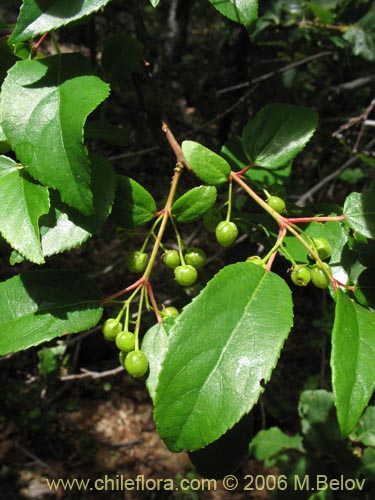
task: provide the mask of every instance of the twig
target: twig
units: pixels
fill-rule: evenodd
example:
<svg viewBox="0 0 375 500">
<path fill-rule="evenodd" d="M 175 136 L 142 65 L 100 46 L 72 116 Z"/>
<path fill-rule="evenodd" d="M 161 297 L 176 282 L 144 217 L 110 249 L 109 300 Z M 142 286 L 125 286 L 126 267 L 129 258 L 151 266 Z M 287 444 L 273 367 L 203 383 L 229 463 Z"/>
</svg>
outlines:
<svg viewBox="0 0 375 500">
<path fill-rule="evenodd" d="M 119 374 L 119 373 L 124 372 L 124 368 L 121 366 L 116 367 L 116 368 L 102 372 L 98 372 L 92 371 L 82 368 L 81 369 L 82 373 L 78 374 L 65 375 L 60 377 L 60 381 L 68 381 L 82 379 L 98 379 L 108 377 Z"/>
<path fill-rule="evenodd" d="M 48 464 L 38 457 L 36 455 L 17 443 L 16 442 L 15 447 L 17 449 L 30 458 L 42 466 L 50 472 L 57 475 L 57 471 Z"/>
<path fill-rule="evenodd" d="M 320 181 L 301 196 L 300 196 L 296 202 L 296 205 L 300 206 L 304 206 L 307 201 L 313 197 L 311 196 L 318 191 L 325 185 L 335 178 L 339 176 L 342 172 L 351 166 L 355 163 L 360 159 L 360 154 L 357 154 L 349 159 L 337 169 L 333 172 Z M 366 145 L 365 149 L 370 148 L 375 144 L 375 138 Z"/>
</svg>

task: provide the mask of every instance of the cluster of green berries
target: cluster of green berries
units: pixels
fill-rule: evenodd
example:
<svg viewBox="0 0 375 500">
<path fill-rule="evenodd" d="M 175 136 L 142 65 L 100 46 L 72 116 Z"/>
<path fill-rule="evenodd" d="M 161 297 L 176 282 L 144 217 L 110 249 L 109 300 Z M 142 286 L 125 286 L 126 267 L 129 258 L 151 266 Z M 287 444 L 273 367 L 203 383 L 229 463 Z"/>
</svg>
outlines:
<svg viewBox="0 0 375 500">
<path fill-rule="evenodd" d="M 176 282 L 182 286 L 190 286 L 194 284 L 198 276 L 198 272 L 197 270 L 205 264 L 207 258 L 205 253 L 202 249 L 194 247 L 187 249 L 183 258 L 184 263 L 181 262 L 180 254 L 177 250 L 171 249 L 166 251 L 163 256 L 163 262 L 168 268 L 173 269 Z"/>
<path fill-rule="evenodd" d="M 124 331 L 121 322 L 115 318 L 109 318 L 103 323 L 102 331 L 104 338 L 109 341 L 115 341 L 116 345 L 120 351 L 119 357 L 121 365 L 125 368 L 128 373 L 134 377 L 140 377 L 146 374 L 148 367 L 148 360 L 146 354 L 142 351 L 138 349 L 135 349 L 135 334 L 129 331 Z"/>
<path fill-rule="evenodd" d="M 329 276 L 332 272 L 330 267 L 327 263 L 323 262 L 321 266 L 318 262 L 312 265 L 301 264 L 294 267 L 291 272 L 291 279 L 296 286 L 307 286 L 311 282 L 317 287 L 323 289 L 328 287 L 330 282 Z M 327 260 L 331 255 L 331 248 L 327 240 L 320 238 L 314 238 L 313 243 L 314 247 L 321 260 Z M 314 257 L 309 254 L 310 259 Z M 325 271 L 324 271 L 322 266 L 324 266 Z"/>
</svg>

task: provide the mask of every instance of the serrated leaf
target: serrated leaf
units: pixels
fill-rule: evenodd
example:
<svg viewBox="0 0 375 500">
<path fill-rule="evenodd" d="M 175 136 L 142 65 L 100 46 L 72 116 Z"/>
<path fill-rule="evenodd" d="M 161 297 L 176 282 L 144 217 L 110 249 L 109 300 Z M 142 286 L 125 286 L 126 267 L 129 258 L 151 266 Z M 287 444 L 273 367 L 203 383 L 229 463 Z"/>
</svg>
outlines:
<svg viewBox="0 0 375 500">
<path fill-rule="evenodd" d="M 102 315 L 101 294 L 94 282 L 81 274 L 71 271 L 63 271 L 32 271 L 14 277 L 0 284 L 0 355 L 25 349 L 60 336 L 85 330 L 95 325 Z"/>
<path fill-rule="evenodd" d="M 110 213 L 114 199 L 115 187 L 115 174 L 112 166 L 108 161 L 96 154 L 90 154 L 92 165 L 92 189 L 94 196 L 94 214 L 90 216 L 85 216 L 62 202 L 56 192 L 53 196 L 51 193 L 52 207 L 50 213 L 40 219 L 41 231 L 41 238 L 43 253 L 44 256 L 49 256 L 72 248 L 83 243 L 93 235 L 106 220 Z"/>
<path fill-rule="evenodd" d="M 155 399 L 156 389 L 160 371 L 168 346 L 168 336 L 170 328 L 174 321 L 168 320 L 161 323 L 156 324 L 149 329 L 143 337 L 141 350 L 146 353 L 149 363 L 149 374 L 145 384 L 153 401 Z"/>
<path fill-rule="evenodd" d="M 106 5 L 111 0 L 68 0 L 24 0 L 18 17 L 16 26 L 8 42 L 10 44 L 28 40 L 46 32 L 54 30 L 87 16 L 97 11 Z"/>
<path fill-rule="evenodd" d="M 101 62 L 103 69 L 107 76 L 110 82 L 115 84 L 122 88 L 129 84 L 129 78 L 133 72 L 141 68 L 142 50 L 142 44 L 136 39 L 125 33 L 119 33 L 109 37 L 106 41 L 103 51 Z"/>
<path fill-rule="evenodd" d="M 292 325 L 293 307 L 289 288 L 279 276 L 248 263 L 237 263 L 224 268 L 210 281 L 206 287 L 183 311 L 177 318 L 169 334 L 169 344 L 159 377 L 155 402 L 155 419 L 159 433 L 172 451 L 197 450 L 216 440 L 239 421 L 243 415 L 249 412 L 263 391 L 263 384 L 268 381 L 279 357 L 280 351 Z M 273 307 L 269 307 L 271 300 Z"/>
<path fill-rule="evenodd" d="M 229 164 L 226 160 L 212 151 L 198 143 L 191 141 L 184 141 L 182 144 L 182 148 L 183 154 L 195 174 L 204 182 L 211 185 L 218 185 L 227 182 L 231 171 Z"/>
<path fill-rule="evenodd" d="M 375 184 L 372 184 L 369 190 L 363 193 L 352 192 L 346 199 L 344 205 L 344 213 L 346 216 L 351 228 L 368 238 L 375 239 Z"/>
<path fill-rule="evenodd" d="M 113 208 L 112 218 L 115 223 L 121 227 L 131 229 L 141 226 L 145 224 L 153 219 L 157 210 L 155 201 L 151 194 L 141 185 L 131 178 L 124 176 L 117 176 L 117 189 L 115 201 Z"/>
<path fill-rule="evenodd" d="M 310 109 L 303 107 L 284 104 L 269 104 L 260 110 L 250 121 L 245 127 L 243 131 L 242 139 L 244 150 L 250 161 L 256 165 L 268 168 L 278 168 L 287 164 L 304 148 L 316 129 L 318 120 L 316 112 Z"/>
<path fill-rule="evenodd" d="M 0 219 L 0 231 L 3 237 L 7 240 L 9 244 L 28 260 L 35 263 L 40 264 L 44 262 L 44 259 L 41 247 L 38 223 L 40 217 L 48 212 L 49 208 L 49 198 L 48 189 L 42 186 L 35 184 L 28 176 L 24 169 L 19 167 L 14 161 L 4 156 L 0 156 L 0 210 L 3 215 Z"/>
<path fill-rule="evenodd" d="M 258 15 L 258 0 L 209 0 L 210 2 L 219 12 L 235 22 L 241 23 L 248 27 L 257 19 Z"/>
<path fill-rule="evenodd" d="M 256 436 L 252 440 L 249 446 L 249 450 L 257 460 L 263 461 L 267 460 L 267 466 L 270 466 L 270 459 L 277 454 L 288 449 L 297 450 L 303 452 L 304 450 L 301 435 L 290 436 L 281 431 L 278 427 L 271 427 L 271 428 L 258 432 Z"/>
<path fill-rule="evenodd" d="M 346 296 L 342 290 L 338 290 L 335 315 L 335 320 L 332 335 L 332 344 L 331 361 L 333 390 L 338 419 L 342 433 L 346 435 L 352 431 L 369 401 L 375 389 L 375 313 L 370 311 L 359 305 Z"/>
<path fill-rule="evenodd" d="M 375 406 L 369 406 L 365 411 L 358 423 L 356 427 L 350 437 L 355 440 L 360 442 L 366 446 L 371 446 L 375 447 Z"/>
<path fill-rule="evenodd" d="M 202 217 L 215 203 L 217 194 L 216 188 L 213 186 L 199 186 L 188 191 L 174 202 L 172 209 L 172 213 L 177 221 L 182 223 L 186 223 L 195 221 Z"/>
<path fill-rule="evenodd" d="M 108 96 L 109 87 L 94 74 L 86 58 L 78 54 L 65 54 L 37 60 L 26 60 L 17 62 L 10 70 L 1 90 L 0 114 L 4 131 L 12 147 L 21 163 L 28 167 L 28 172 L 42 184 L 59 190 L 63 201 L 87 215 L 93 212 L 92 193 L 90 187 L 90 165 L 86 150 L 83 144 L 83 126 L 88 115 Z"/>
</svg>

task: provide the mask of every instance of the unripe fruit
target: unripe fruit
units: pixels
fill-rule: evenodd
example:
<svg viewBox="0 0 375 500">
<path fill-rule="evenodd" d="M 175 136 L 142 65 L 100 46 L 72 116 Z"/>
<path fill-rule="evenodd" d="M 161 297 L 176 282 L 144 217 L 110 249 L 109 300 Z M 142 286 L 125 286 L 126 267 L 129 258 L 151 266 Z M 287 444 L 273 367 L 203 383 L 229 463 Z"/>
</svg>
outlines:
<svg viewBox="0 0 375 500">
<path fill-rule="evenodd" d="M 329 243 L 326 239 L 322 238 L 313 238 L 313 245 L 321 260 L 325 260 L 329 258 L 331 255 L 331 247 Z M 315 258 L 313 256 L 309 254 L 310 259 L 311 258 Z"/>
<path fill-rule="evenodd" d="M 311 279 L 311 274 L 309 268 L 304 265 L 297 265 L 291 272 L 291 279 L 295 285 L 300 286 L 307 286 Z"/>
<path fill-rule="evenodd" d="M 130 352 L 134 350 L 135 346 L 135 336 L 132 332 L 128 331 L 123 331 L 119 333 L 118 333 L 115 340 L 116 346 L 122 351 L 126 352 Z"/>
<path fill-rule="evenodd" d="M 177 250 L 168 250 L 164 253 L 163 257 L 163 261 L 166 266 L 172 269 L 175 269 L 181 263 L 179 254 Z"/>
<path fill-rule="evenodd" d="M 189 286 L 193 284 L 196 280 L 198 276 L 197 270 L 192 266 L 190 265 L 182 265 L 177 267 L 174 271 L 175 279 L 177 283 L 183 286 Z"/>
<path fill-rule="evenodd" d="M 311 280 L 314 285 L 319 288 L 324 289 L 328 287 L 330 283 L 330 281 L 328 277 L 323 270 L 318 264 L 313 265 L 310 270 L 311 276 Z M 332 275 L 332 273 L 331 269 L 328 264 L 324 263 L 323 263 L 327 272 Z"/>
<path fill-rule="evenodd" d="M 146 253 L 139 251 L 134 251 L 128 256 L 127 261 L 127 267 L 130 272 L 138 273 L 142 272 L 146 269 L 148 260 L 148 256 Z"/>
<path fill-rule="evenodd" d="M 162 319 L 175 318 L 180 315 L 178 309 L 172 306 L 170 306 L 161 310 L 160 312 Z"/>
<path fill-rule="evenodd" d="M 263 268 L 266 268 L 266 264 L 264 263 L 262 258 L 260 256 L 254 255 L 256 256 L 251 256 L 246 259 L 246 262 L 248 262 Z"/>
<path fill-rule="evenodd" d="M 122 331 L 122 326 L 120 322 L 115 318 L 108 318 L 104 323 L 102 327 L 102 332 L 105 339 L 109 341 L 113 341 L 115 340 L 118 333 Z"/>
<path fill-rule="evenodd" d="M 184 257 L 186 264 L 190 265 L 196 268 L 197 269 L 204 265 L 207 259 L 205 253 L 202 249 L 198 248 L 189 248 L 186 252 L 186 253 Z"/>
<path fill-rule="evenodd" d="M 230 246 L 236 239 L 238 235 L 238 229 L 235 223 L 228 221 L 221 221 L 217 226 L 215 232 L 216 238 L 218 242 L 221 246 L 226 247 Z"/>
<path fill-rule="evenodd" d="M 286 204 L 285 204 L 284 200 L 277 196 L 270 196 L 267 200 L 268 205 L 274 210 L 278 213 L 280 214 L 284 212 L 286 208 Z"/>
<path fill-rule="evenodd" d="M 136 377 L 140 377 L 146 374 L 148 367 L 148 360 L 146 355 L 143 351 L 139 350 L 133 350 L 126 355 L 123 365 L 126 370 L 131 376 Z"/>
</svg>

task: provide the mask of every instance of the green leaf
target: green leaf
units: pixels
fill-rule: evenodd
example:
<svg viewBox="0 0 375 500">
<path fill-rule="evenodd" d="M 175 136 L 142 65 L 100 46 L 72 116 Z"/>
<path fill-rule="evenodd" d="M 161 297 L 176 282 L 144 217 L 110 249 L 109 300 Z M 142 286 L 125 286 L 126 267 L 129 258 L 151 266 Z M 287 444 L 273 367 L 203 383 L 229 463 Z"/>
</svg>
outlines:
<svg viewBox="0 0 375 500">
<path fill-rule="evenodd" d="M 160 2 L 160 0 L 150 0 L 150 2 L 153 7 L 157 7 Z"/>
<path fill-rule="evenodd" d="M 252 163 L 267 168 L 277 168 L 285 165 L 291 161 L 305 146 L 313 134 L 317 126 L 317 115 L 315 111 L 304 107 L 282 104 L 269 104 L 260 110 L 250 121 L 244 128 L 242 138 L 244 150 L 247 156 Z"/>
<path fill-rule="evenodd" d="M 272 458 L 279 453 L 289 449 L 297 450 L 303 452 L 304 450 L 301 435 L 290 436 L 281 431 L 278 427 L 272 427 L 268 429 L 258 432 L 251 442 L 249 448 L 250 451 L 257 460 L 266 461 L 266 466 L 272 466 Z"/>
<path fill-rule="evenodd" d="M 369 238 L 375 239 L 375 184 L 372 184 L 369 190 L 363 193 L 352 192 L 346 199 L 344 205 L 344 213 L 347 217 L 350 227 L 361 234 Z"/>
<path fill-rule="evenodd" d="M 51 194 L 52 206 L 49 214 L 40 219 L 42 248 L 44 256 L 49 256 L 72 248 L 83 243 L 88 239 L 103 225 L 110 213 L 114 199 L 115 187 L 115 174 L 112 166 L 108 161 L 96 154 L 91 154 L 90 157 L 92 161 L 92 189 L 94 196 L 94 214 L 90 216 L 85 216 L 62 202 L 58 197 L 57 193 Z"/>
<path fill-rule="evenodd" d="M 174 202 L 172 209 L 172 213 L 178 222 L 184 223 L 196 221 L 203 216 L 205 212 L 211 208 L 215 204 L 217 193 L 216 188 L 212 186 L 199 186 L 188 191 Z"/>
<path fill-rule="evenodd" d="M 28 260 L 35 263 L 40 264 L 44 262 L 41 246 L 38 223 L 40 217 L 48 212 L 49 208 L 49 198 L 48 189 L 42 186 L 35 184 L 28 176 L 24 169 L 18 165 L 12 160 L 4 156 L 0 156 L 0 209 L 3 215 L 0 219 L 0 231 L 3 237 L 7 240 L 9 244 Z"/>
<path fill-rule="evenodd" d="M 196 142 L 190 141 L 184 141 L 182 144 L 182 151 L 187 161 L 195 174 L 204 182 L 208 184 L 215 185 L 221 184 L 227 182 L 231 171 L 230 166 L 226 160 L 212 151 Z"/>
<path fill-rule="evenodd" d="M 0 115 L 4 132 L 21 163 L 27 166 L 29 174 L 43 184 L 59 190 L 63 201 L 87 215 L 93 212 L 93 203 L 90 185 L 90 165 L 86 150 L 83 144 L 83 126 L 87 117 L 108 95 L 109 87 L 93 74 L 87 59 L 79 54 L 64 54 L 37 60 L 26 60 L 17 62 L 10 70 L 1 90 Z"/>
<path fill-rule="evenodd" d="M 113 209 L 112 218 L 115 223 L 121 227 L 131 229 L 141 226 L 152 220 L 155 216 L 157 209 L 155 201 L 151 194 L 142 186 L 134 180 L 125 176 L 117 176 L 117 189 L 115 201 Z"/>
<path fill-rule="evenodd" d="M 276 364 L 283 344 L 292 325 L 293 309 L 290 290 L 279 276 L 252 264 L 242 262 L 225 267 L 210 281 L 206 287 L 183 311 L 177 318 L 169 334 L 169 344 L 159 377 L 155 401 L 155 419 L 159 433 L 172 451 L 197 450 L 216 440 L 239 421 L 243 415 L 249 412 L 257 401 Z"/>
<path fill-rule="evenodd" d="M 102 314 L 101 295 L 94 282 L 81 274 L 71 271 L 32 271 L 14 277 L 0 284 L 0 354 L 4 355 L 11 352 L 19 351 L 63 335 L 82 331 L 94 326 L 99 321 Z"/>
<path fill-rule="evenodd" d="M 244 24 L 248 28 L 257 19 L 258 15 L 258 0 L 209 0 L 212 5 L 222 14 L 232 20 L 236 22 Z"/>
<path fill-rule="evenodd" d="M 342 432 L 345 436 L 352 431 L 369 401 L 375 388 L 375 366 L 374 362 L 375 352 L 375 313 L 368 310 L 348 298 L 340 289 L 337 296 L 335 319 L 332 335 L 332 346 L 331 361 L 333 390 L 339 423 Z"/>
<path fill-rule="evenodd" d="M 101 61 L 103 69 L 107 76 L 110 82 L 115 84 L 122 88 L 129 84 L 129 79 L 132 73 L 141 67 L 142 49 L 142 44 L 136 39 L 124 33 L 119 33 L 109 37 L 106 41 L 103 51 Z"/>
<path fill-rule="evenodd" d="M 375 406 L 369 406 L 365 411 L 351 435 L 351 439 L 361 442 L 364 446 L 371 446 L 375 447 Z"/>
<path fill-rule="evenodd" d="M 141 350 L 146 353 L 149 363 L 149 374 L 145 384 L 153 401 L 155 399 L 156 389 L 161 368 L 168 346 L 168 336 L 170 328 L 174 321 L 169 319 L 160 324 L 156 324 L 149 329 L 143 337 Z"/>
<path fill-rule="evenodd" d="M 97 11 L 106 5 L 110 0 L 46 0 L 24 0 L 18 17 L 16 26 L 8 42 L 10 44 L 30 39 L 49 31 L 55 30 L 72 22 L 76 21 Z"/>
</svg>

